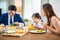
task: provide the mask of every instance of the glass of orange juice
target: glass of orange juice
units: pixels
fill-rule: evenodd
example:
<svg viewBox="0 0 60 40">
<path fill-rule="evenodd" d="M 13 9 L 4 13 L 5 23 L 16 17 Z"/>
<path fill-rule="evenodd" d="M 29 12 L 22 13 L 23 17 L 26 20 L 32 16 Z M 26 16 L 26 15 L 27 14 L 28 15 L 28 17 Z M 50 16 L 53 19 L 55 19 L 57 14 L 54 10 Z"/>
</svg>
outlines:
<svg viewBox="0 0 60 40">
<path fill-rule="evenodd" d="M 31 30 L 35 27 L 33 25 L 29 25 L 27 26 L 28 30 Z"/>
</svg>

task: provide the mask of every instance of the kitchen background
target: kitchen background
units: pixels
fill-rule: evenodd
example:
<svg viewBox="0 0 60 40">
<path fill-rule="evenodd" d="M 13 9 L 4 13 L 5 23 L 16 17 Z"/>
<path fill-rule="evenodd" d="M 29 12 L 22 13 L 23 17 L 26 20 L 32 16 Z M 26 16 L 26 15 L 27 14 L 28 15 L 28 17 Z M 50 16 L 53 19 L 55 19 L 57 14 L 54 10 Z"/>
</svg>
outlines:
<svg viewBox="0 0 60 40">
<path fill-rule="evenodd" d="M 25 19 L 32 20 L 31 17 L 33 13 L 40 13 L 40 14 L 42 18 L 42 21 L 43 19 L 46 23 L 46 18 L 42 16 L 41 12 L 42 14 L 41 9 L 42 11 L 42 5 L 46 3 L 50 3 L 53 7 L 55 12 L 60 19 L 60 8 L 59 10 L 60 6 L 60 0 L 0 0 L 0 7 L 2 10 L 2 14 L 8 11 L 8 6 L 13 4 L 14 5 L 17 7 L 17 13 L 21 15 L 21 17 Z"/>
</svg>

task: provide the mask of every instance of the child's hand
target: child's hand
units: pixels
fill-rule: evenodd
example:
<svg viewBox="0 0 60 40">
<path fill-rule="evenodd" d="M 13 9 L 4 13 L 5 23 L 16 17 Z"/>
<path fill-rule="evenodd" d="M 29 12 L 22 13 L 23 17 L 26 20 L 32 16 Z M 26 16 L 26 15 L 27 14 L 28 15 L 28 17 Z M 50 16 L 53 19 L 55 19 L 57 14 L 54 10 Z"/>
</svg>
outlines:
<svg viewBox="0 0 60 40">
<path fill-rule="evenodd" d="M 42 22 L 41 25 L 42 23 L 43 28 L 46 28 L 46 25 L 48 25 Z"/>
</svg>

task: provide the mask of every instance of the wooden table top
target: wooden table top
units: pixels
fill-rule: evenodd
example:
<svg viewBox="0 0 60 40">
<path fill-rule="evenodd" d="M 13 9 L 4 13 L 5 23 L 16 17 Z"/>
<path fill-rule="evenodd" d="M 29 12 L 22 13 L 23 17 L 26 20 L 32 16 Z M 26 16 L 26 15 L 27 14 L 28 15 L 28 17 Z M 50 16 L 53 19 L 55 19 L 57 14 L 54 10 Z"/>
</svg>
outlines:
<svg viewBox="0 0 60 40">
<path fill-rule="evenodd" d="M 37 34 L 27 33 L 27 34 L 21 37 L 16 37 L 6 36 L 2 36 L 2 34 L 0 34 L 0 40 L 60 40 L 60 36 L 58 36 L 54 34 L 49 33 L 41 34 Z"/>
</svg>

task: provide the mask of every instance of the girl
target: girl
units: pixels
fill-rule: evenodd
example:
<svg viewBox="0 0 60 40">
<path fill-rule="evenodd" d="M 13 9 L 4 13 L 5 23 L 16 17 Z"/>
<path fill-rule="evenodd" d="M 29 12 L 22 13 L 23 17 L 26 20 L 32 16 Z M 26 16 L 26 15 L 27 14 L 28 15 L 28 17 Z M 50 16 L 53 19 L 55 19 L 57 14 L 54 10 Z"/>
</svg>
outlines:
<svg viewBox="0 0 60 40">
<path fill-rule="evenodd" d="M 43 24 L 47 29 L 56 34 L 59 34 L 60 32 L 60 27 L 59 23 L 60 25 L 60 20 L 59 19 L 56 15 L 52 7 L 49 3 L 45 4 L 43 6 L 42 12 L 44 17 L 45 15 L 46 17 L 48 22 L 46 23 L 48 24 L 44 24 L 43 22 Z"/>
<path fill-rule="evenodd" d="M 41 15 L 40 17 L 39 13 L 35 13 L 32 15 L 33 23 L 32 25 L 36 28 L 34 29 L 42 29 L 43 27 L 41 25 Z"/>
</svg>

